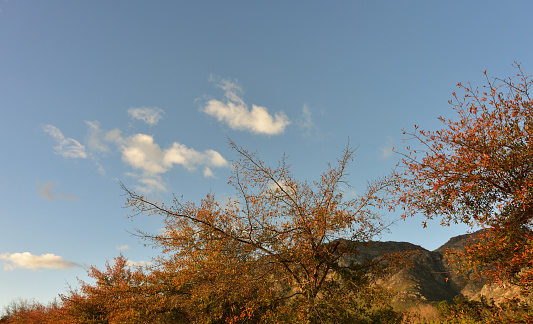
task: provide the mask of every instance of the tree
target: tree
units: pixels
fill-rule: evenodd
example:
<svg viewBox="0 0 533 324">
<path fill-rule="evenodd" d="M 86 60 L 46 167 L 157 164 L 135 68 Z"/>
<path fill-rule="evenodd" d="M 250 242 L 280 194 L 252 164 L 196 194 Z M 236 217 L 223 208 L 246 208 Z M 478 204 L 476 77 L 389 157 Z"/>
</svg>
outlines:
<svg viewBox="0 0 533 324">
<path fill-rule="evenodd" d="M 456 255 L 468 266 L 498 282 L 507 281 L 518 284 L 526 291 L 531 291 L 533 280 L 533 234 L 531 230 L 533 215 L 533 102 L 529 92 L 533 83 L 531 76 L 524 73 L 519 64 L 515 64 L 518 74 L 514 77 L 506 79 L 491 79 L 486 76 L 487 84 L 481 89 L 459 83 L 458 87 L 463 91 L 464 95 L 453 94 L 454 99 L 449 102 L 457 113 L 456 120 L 438 117 L 445 127 L 436 131 L 424 131 L 415 125 L 413 132 L 407 134 L 420 145 L 415 148 L 408 147 L 400 164 L 405 168 L 397 188 L 400 194 L 397 200 L 405 209 L 404 218 L 420 212 L 429 219 L 440 216 L 443 224 L 448 225 L 453 221 L 486 228 L 472 245 Z"/>
<path fill-rule="evenodd" d="M 0 323 L 18 324 L 57 323 L 61 324 L 74 323 L 65 319 L 64 313 L 64 309 L 61 304 L 56 301 L 51 302 L 47 305 L 42 304 L 35 301 L 23 300 L 15 300 L 5 307 L 2 315 L 0 318 Z"/>
<path fill-rule="evenodd" d="M 175 305 L 158 283 L 160 279 L 156 280 L 152 274 L 141 267 L 130 266 L 126 258 L 121 255 L 114 259 L 113 263 L 107 262 L 105 272 L 92 266 L 87 274 L 96 282 L 91 284 L 80 281 L 81 285 L 80 289 L 61 296 L 63 304 L 63 319 L 70 319 L 72 323 L 167 323 L 171 321 L 175 323 L 184 323 L 175 317 L 183 318 L 182 313 L 177 305 Z"/>
<path fill-rule="evenodd" d="M 163 251 L 156 260 L 153 275 L 169 286 L 168 291 L 174 291 L 181 305 L 188 309 L 192 322 L 212 323 L 223 322 L 243 322 L 292 321 L 310 323 L 321 321 L 352 321 L 356 316 L 369 319 L 368 306 L 377 295 L 377 288 L 372 285 L 379 265 L 375 262 L 343 265 L 338 261 L 349 254 L 355 254 L 358 247 L 381 233 L 386 227 L 377 210 L 385 203 L 383 195 L 392 183 L 391 176 L 368 183 L 367 191 L 360 197 L 344 199 L 346 168 L 355 151 L 347 147 L 335 168 L 330 166 L 316 182 L 300 181 L 294 178 L 284 157 L 276 168 L 269 167 L 259 159 L 256 153 L 251 153 L 230 141 L 231 147 L 238 153 L 239 159 L 233 163 L 233 171 L 229 183 L 236 189 L 236 195 L 224 204 L 218 203 L 213 195 L 209 195 L 198 204 L 174 199 L 172 206 L 151 201 L 123 186 L 128 198 L 127 203 L 135 216 L 140 213 L 157 214 L 164 217 L 164 232 L 154 235 L 139 231 L 140 235 Z M 338 315 L 339 305 L 348 305 Z"/>
</svg>

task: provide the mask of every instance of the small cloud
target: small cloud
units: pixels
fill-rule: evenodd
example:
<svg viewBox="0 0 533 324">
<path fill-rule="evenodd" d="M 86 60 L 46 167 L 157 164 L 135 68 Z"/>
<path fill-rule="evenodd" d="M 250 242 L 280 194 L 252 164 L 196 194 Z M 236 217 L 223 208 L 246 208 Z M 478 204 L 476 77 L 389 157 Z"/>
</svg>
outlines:
<svg viewBox="0 0 533 324">
<path fill-rule="evenodd" d="M 112 142 L 117 144 L 121 144 L 124 142 L 124 138 L 122 137 L 122 133 L 120 129 L 113 129 L 113 130 L 106 132 L 105 135 L 104 139 L 107 141 Z"/>
<path fill-rule="evenodd" d="M 38 270 L 43 268 L 50 269 L 63 269 L 61 270 L 70 269 L 73 267 L 79 267 L 80 265 L 74 262 L 69 261 L 65 260 L 60 256 L 48 253 L 49 254 L 35 255 L 28 252 L 21 253 L 10 253 L 0 254 L 0 260 L 5 260 L 12 263 L 4 263 L 4 270 L 8 270 L 12 271 L 16 268 L 21 268 L 33 270 Z"/>
<path fill-rule="evenodd" d="M 240 96 L 242 90 L 237 84 L 227 80 L 222 80 L 217 86 L 223 89 L 225 93 L 225 100 L 221 101 L 215 99 L 209 100 L 205 106 L 201 110 L 209 115 L 216 117 L 219 122 L 224 122 L 228 124 L 230 128 L 238 130 L 247 130 L 257 134 L 276 135 L 284 132 L 286 126 L 290 124 L 290 121 L 284 112 L 275 113 L 273 117 L 269 112 L 267 108 L 259 106 L 253 105 L 250 111 L 248 106 Z"/>
<path fill-rule="evenodd" d="M 81 144 L 76 140 L 71 138 L 65 138 L 61 131 L 53 125 L 47 125 L 42 129 L 51 136 L 57 141 L 57 145 L 53 147 L 56 154 L 58 154 L 64 157 L 69 158 L 87 158 L 87 154 L 85 151 L 85 146 Z"/>
<path fill-rule="evenodd" d="M 66 194 L 60 191 L 59 191 L 57 195 L 57 199 L 58 198 L 69 200 L 79 200 L 81 199 L 77 196 L 72 194 Z"/>
<path fill-rule="evenodd" d="M 95 162 L 98 170 L 98 173 L 103 176 L 106 173 L 104 168 L 99 162 Z"/>
<path fill-rule="evenodd" d="M 57 193 L 54 193 L 55 189 L 59 186 L 59 182 L 54 182 L 48 181 L 42 182 L 37 178 L 35 184 L 37 188 L 38 186 L 37 192 L 40 197 L 48 200 L 49 201 L 53 201 L 57 199 L 76 200 L 81 200 L 78 196 L 71 194 L 67 194 L 57 190 Z"/>
<path fill-rule="evenodd" d="M 349 200 L 353 199 L 357 199 L 359 197 L 359 193 L 355 188 L 348 186 L 342 186 L 340 189 L 340 191 L 345 199 Z"/>
<path fill-rule="evenodd" d="M 391 137 L 388 137 L 384 145 L 380 147 L 379 151 L 381 160 L 382 159 L 387 159 L 391 158 L 393 153 L 393 149 L 392 142 L 393 142 Z"/>
<path fill-rule="evenodd" d="M 138 261 L 138 262 L 130 260 L 127 260 L 126 262 L 127 266 L 132 267 L 147 267 L 152 265 L 152 263 L 147 261 Z"/>
<path fill-rule="evenodd" d="M 143 185 L 139 185 L 135 186 L 136 190 L 146 193 L 159 192 L 167 192 L 168 190 L 162 179 L 159 175 L 153 175 L 151 176 L 144 177 L 137 180 Z"/>
<path fill-rule="evenodd" d="M 214 177 L 214 173 L 213 172 L 210 168 L 206 167 L 205 168 L 203 173 L 204 175 L 204 177 Z"/>
<path fill-rule="evenodd" d="M 268 185 L 268 192 L 272 194 L 281 195 L 285 195 L 294 196 L 296 195 L 296 191 L 293 187 L 288 185 L 284 182 L 283 181 L 279 182 L 275 182 L 271 181 Z"/>
<path fill-rule="evenodd" d="M 129 250 L 130 248 L 130 246 L 128 245 L 123 245 L 119 246 L 116 246 L 116 249 L 120 251 Z"/>
<path fill-rule="evenodd" d="M 302 115 L 298 121 L 297 124 L 300 128 L 302 131 L 304 136 L 316 139 L 321 139 L 321 135 L 319 130 L 318 128 L 314 123 L 312 119 L 312 115 L 311 111 L 307 105 L 304 105 L 302 109 Z"/>
<path fill-rule="evenodd" d="M 94 161 L 97 168 L 98 173 L 103 176 L 106 174 L 105 168 L 103 166 L 99 161 L 99 158 L 104 155 L 112 151 L 108 143 L 114 142 L 111 139 L 113 135 L 109 135 L 112 131 L 107 132 L 100 129 L 100 125 L 98 121 L 84 121 L 88 127 L 87 141 L 86 144 L 91 154 L 90 155 L 91 159 Z M 118 134 L 120 135 L 120 131 Z"/>
<path fill-rule="evenodd" d="M 141 107 L 139 108 L 132 108 L 128 109 L 128 113 L 132 118 L 144 121 L 147 124 L 151 126 L 155 125 L 163 118 L 164 112 L 162 109 L 155 107 Z"/>
<path fill-rule="evenodd" d="M 211 150 L 207 150 L 202 153 L 186 147 L 185 145 L 174 142 L 172 147 L 164 151 L 163 161 L 164 165 L 170 166 L 173 164 L 179 164 L 189 170 L 194 170 L 196 166 L 205 164 L 217 167 L 223 167 L 229 164 L 218 152 Z"/>
</svg>

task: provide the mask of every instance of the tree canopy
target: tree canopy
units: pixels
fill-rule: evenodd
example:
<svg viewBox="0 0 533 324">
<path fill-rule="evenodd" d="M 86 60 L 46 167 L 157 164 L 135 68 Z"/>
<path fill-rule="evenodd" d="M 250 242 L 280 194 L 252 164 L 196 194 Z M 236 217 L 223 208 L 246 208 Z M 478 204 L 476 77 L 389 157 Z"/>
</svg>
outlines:
<svg viewBox="0 0 533 324">
<path fill-rule="evenodd" d="M 456 119 L 438 118 L 444 124 L 442 129 L 434 131 L 421 130 L 416 124 L 413 132 L 404 132 L 417 146 L 408 147 L 400 165 L 405 168 L 397 188 L 400 193 L 397 203 L 403 205 L 405 218 L 420 212 L 430 219 L 439 216 L 444 224 L 458 222 L 485 228 L 476 242 L 461 253 L 457 254 L 466 265 L 497 281 L 510 281 L 530 292 L 533 281 L 533 234 L 531 230 L 533 215 L 533 102 L 530 92 L 533 81 L 516 63 L 517 73 L 515 77 L 504 79 L 486 77 L 486 84 L 481 89 L 470 84 L 457 84 L 463 94 L 453 93 L 454 99 L 449 101 L 456 113 Z"/>
<path fill-rule="evenodd" d="M 346 199 L 344 195 L 346 168 L 355 153 L 348 146 L 335 167 L 329 166 L 316 182 L 300 181 L 294 178 L 284 157 L 275 169 L 268 166 L 252 153 L 230 142 L 240 158 L 233 163 L 233 172 L 229 182 L 237 194 L 224 203 L 218 202 L 212 194 L 197 204 L 192 202 L 183 203 L 176 197 L 171 207 L 151 201 L 125 188 L 134 216 L 139 213 L 158 214 L 164 217 L 164 231 L 157 235 L 141 232 L 141 236 L 162 249 L 163 254 L 156 261 L 154 272 L 163 277 L 170 275 L 169 281 L 175 290 L 183 293 L 187 302 L 204 307 L 198 313 L 220 318 L 227 317 L 235 321 L 245 318 L 257 322 L 257 316 L 275 316 L 267 310 L 275 305 L 277 316 L 296 316 L 306 322 L 312 322 L 324 316 L 332 316 L 325 310 L 334 308 L 338 311 L 343 303 L 361 303 L 368 292 L 361 293 L 362 288 L 371 289 L 370 274 L 377 272 L 377 264 L 352 264 L 341 266 L 340 259 L 350 253 L 356 253 L 357 246 L 375 237 L 386 228 L 377 209 L 384 203 L 383 195 L 391 184 L 391 178 L 383 178 L 368 184 L 367 191 L 360 197 Z M 347 284 L 340 284 L 339 276 L 343 276 Z M 346 311 L 349 307 L 338 316 L 350 316 Z"/>
</svg>

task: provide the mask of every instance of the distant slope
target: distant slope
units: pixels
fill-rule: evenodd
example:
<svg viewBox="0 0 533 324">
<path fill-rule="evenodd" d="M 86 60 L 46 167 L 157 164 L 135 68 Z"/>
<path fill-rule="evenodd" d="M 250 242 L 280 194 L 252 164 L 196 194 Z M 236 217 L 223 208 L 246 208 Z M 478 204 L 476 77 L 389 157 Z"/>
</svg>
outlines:
<svg viewBox="0 0 533 324">
<path fill-rule="evenodd" d="M 341 262 L 346 263 L 357 261 L 371 260 L 380 257 L 383 253 L 409 250 L 417 252 L 412 258 L 412 263 L 410 267 L 403 268 L 394 272 L 388 277 L 380 282 L 383 286 L 391 289 L 396 292 L 395 300 L 400 303 L 404 302 L 408 303 L 421 301 L 434 302 L 446 300 L 451 301 L 455 296 L 460 295 L 471 298 L 475 298 L 481 294 L 493 299 L 497 302 L 518 292 L 516 287 L 504 289 L 487 285 L 485 281 L 467 281 L 464 277 L 457 275 L 454 266 L 448 264 L 444 257 L 445 250 L 453 248 L 459 250 L 463 249 L 470 239 L 474 239 L 477 233 L 467 234 L 454 237 L 434 251 L 429 251 L 417 245 L 405 242 L 374 242 L 358 248 L 358 255 L 345 257 Z"/>
</svg>

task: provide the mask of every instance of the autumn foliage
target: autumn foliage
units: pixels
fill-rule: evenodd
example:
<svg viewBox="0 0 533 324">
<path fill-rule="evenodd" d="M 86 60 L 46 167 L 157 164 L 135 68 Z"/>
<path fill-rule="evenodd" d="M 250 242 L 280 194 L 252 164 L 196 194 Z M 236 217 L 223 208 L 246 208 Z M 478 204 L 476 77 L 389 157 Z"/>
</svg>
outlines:
<svg viewBox="0 0 533 324">
<path fill-rule="evenodd" d="M 162 250 L 162 255 L 155 262 L 154 274 L 160 277 L 169 277 L 167 281 L 174 291 L 181 293 L 179 304 L 186 305 L 195 318 L 219 318 L 228 322 L 289 321 L 316 322 L 334 316 L 349 318 L 360 315 L 348 314 L 349 310 L 369 304 L 378 295 L 370 296 L 367 292 L 379 290 L 372 283 L 372 275 L 377 273 L 379 265 L 371 263 L 341 266 L 339 260 L 348 254 L 356 254 L 358 244 L 364 244 L 385 229 L 377 209 L 384 203 L 382 195 L 391 184 L 391 178 L 384 178 L 369 184 L 366 193 L 358 198 L 345 199 L 343 193 L 346 168 L 354 153 L 347 148 L 336 167 L 331 167 L 314 183 L 294 179 L 284 158 L 275 169 L 265 165 L 257 156 L 231 142 L 233 148 L 241 158 L 233 164 L 233 173 L 229 182 L 236 190 L 235 196 L 221 204 L 210 194 L 198 204 L 175 199 L 172 206 L 155 203 L 125 188 L 128 195 L 128 202 L 134 213 L 158 214 L 164 217 L 165 231 L 160 235 L 140 234 Z M 358 243 L 348 244 L 346 239 Z"/>
<path fill-rule="evenodd" d="M 401 323 L 401 314 L 389 307 L 389 293 L 375 283 L 389 267 L 404 262 L 404 255 L 395 255 L 366 262 L 353 261 L 360 247 L 380 234 L 387 227 L 379 212 L 384 206 L 390 209 L 403 208 L 403 218 L 422 213 L 428 219 L 439 217 L 444 225 L 459 222 L 486 229 L 463 251 L 449 251 L 448 258 L 480 277 L 487 277 L 496 282 L 518 284 L 526 294 L 533 290 L 533 104 L 529 93 L 533 80 L 516 64 L 517 76 L 507 79 L 490 79 L 481 89 L 459 83 L 462 94 L 453 93 L 452 103 L 457 119 L 439 118 L 444 128 L 434 131 L 421 130 L 417 125 L 412 132 L 404 132 L 414 144 L 402 156 L 398 173 L 369 183 L 361 196 L 346 197 L 346 169 L 355 152 L 347 147 L 336 165 L 330 166 L 314 183 L 294 178 L 284 157 L 276 167 L 267 166 L 257 155 L 230 142 L 237 156 L 229 183 L 236 191 L 227 201 L 220 201 L 210 194 L 198 202 L 184 202 L 177 197 L 169 204 L 152 201 L 123 186 L 132 217 L 143 215 L 159 215 L 164 223 L 163 231 L 155 234 L 139 231 L 137 235 L 161 252 L 148 267 L 132 267 L 122 255 L 107 263 L 104 271 L 91 266 L 89 275 L 95 283 L 80 282 L 80 288 L 60 296 L 61 301 L 45 306 L 35 303 L 16 303 L 9 307 L 0 322 L 7 323 Z M 505 305 L 456 300 L 455 305 L 442 304 L 441 311 L 448 324 L 464 321 L 506 320 L 531 321 L 531 307 L 515 302 Z"/>
<path fill-rule="evenodd" d="M 514 78 L 502 79 L 486 78 L 487 84 L 481 89 L 475 88 L 470 84 L 457 84 L 463 94 L 453 93 L 454 100 L 450 101 L 456 112 L 456 119 L 439 118 L 443 125 L 442 129 L 435 131 L 420 130 L 417 125 L 412 133 L 405 132 L 415 143 L 416 147 L 409 147 L 400 165 L 405 167 L 398 189 L 401 193 L 398 201 L 405 210 L 404 217 L 422 213 L 429 219 L 439 216 L 444 224 L 459 222 L 485 228 L 474 244 L 462 252 L 453 252 L 453 258 L 460 261 L 470 269 L 476 269 L 479 275 L 487 276 L 497 282 L 511 282 L 519 285 L 526 291 L 533 289 L 533 234 L 531 230 L 531 222 L 533 218 L 533 102 L 530 92 L 533 80 L 516 65 L 518 73 Z"/>
<path fill-rule="evenodd" d="M 301 181 L 294 178 L 284 158 L 275 169 L 268 166 L 252 153 L 230 142 L 239 158 L 233 164 L 233 172 L 229 183 L 235 190 L 235 195 L 223 203 L 210 194 L 198 203 L 184 202 L 176 197 L 170 206 L 149 200 L 123 186 L 133 217 L 140 214 L 161 216 L 165 227 L 159 234 L 138 231 L 138 235 L 161 252 L 150 267 L 131 267 L 123 256 L 116 257 L 103 271 L 92 266 L 88 273 L 95 283 L 80 282 L 80 288 L 61 296 L 61 320 L 66 323 L 350 323 L 397 323 L 400 317 L 388 304 L 389 294 L 374 283 L 394 262 L 392 257 L 387 261 L 356 262 L 346 257 L 356 255 L 359 247 L 379 235 L 386 227 L 379 213 L 393 180 L 388 177 L 369 183 L 364 195 L 347 199 L 343 193 L 348 187 L 345 181 L 346 169 L 355 152 L 348 147 L 343 153 L 336 166 L 331 166 L 314 182 Z M 12 314 L 10 324 L 17 317 Z M 41 322 L 53 322 L 43 318 Z"/>
</svg>

